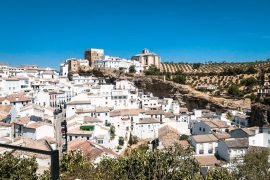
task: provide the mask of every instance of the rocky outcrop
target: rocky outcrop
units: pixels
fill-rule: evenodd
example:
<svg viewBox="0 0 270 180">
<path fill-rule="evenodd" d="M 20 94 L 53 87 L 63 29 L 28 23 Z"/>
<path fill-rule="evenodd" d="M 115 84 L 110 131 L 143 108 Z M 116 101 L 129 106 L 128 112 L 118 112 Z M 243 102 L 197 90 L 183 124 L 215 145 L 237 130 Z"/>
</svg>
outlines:
<svg viewBox="0 0 270 180">
<path fill-rule="evenodd" d="M 131 81 L 133 81 L 136 86 L 140 89 L 142 89 L 146 92 L 151 92 L 155 96 L 162 98 L 172 98 L 185 103 L 189 110 L 196 109 L 202 109 L 209 108 L 213 110 L 219 110 L 223 111 L 227 109 L 239 109 L 246 106 L 250 108 L 250 103 L 248 103 L 244 100 L 231 100 L 223 98 L 218 98 L 212 97 L 204 93 L 195 90 L 187 85 L 183 85 L 179 84 L 169 81 L 164 81 L 163 77 L 159 76 L 160 77 L 154 76 L 143 76 L 127 75 L 121 72 L 113 70 L 105 69 L 94 69 L 92 72 L 94 76 L 101 77 L 105 77 L 106 81 L 112 83 L 116 81 L 114 80 L 121 79 L 125 79 Z"/>
<path fill-rule="evenodd" d="M 268 125 L 269 127 L 270 119 L 270 106 L 268 105 L 263 104 L 259 103 L 254 103 L 251 108 L 250 125 L 253 126 L 263 126 Z"/>
</svg>

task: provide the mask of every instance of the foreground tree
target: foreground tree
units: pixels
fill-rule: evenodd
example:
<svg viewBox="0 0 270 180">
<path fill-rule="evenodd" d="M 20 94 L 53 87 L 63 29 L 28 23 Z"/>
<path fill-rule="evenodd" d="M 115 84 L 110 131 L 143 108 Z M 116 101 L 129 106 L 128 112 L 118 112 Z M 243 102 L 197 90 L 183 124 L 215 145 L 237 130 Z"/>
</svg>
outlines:
<svg viewBox="0 0 270 180">
<path fill-rule="evenodd" d="M 230 172 L 224 168 L 212 168 L 214 169 L 210 169 L 207 174 L 206 179 L 207 180 L 235 180 L 236 178 L 234 173 L 232 172 Z"/>
<path fill-rule="evenodd" d="M 91 173 L 92 171 L 93 173 L 93 165 L 89 160 L 89 159 L 82 157 L 83 156 L 79 153 L 70 153 L 68 154 L 64 154 L 60 162 L 60 165 L 61 179 L 84 179 L 90 179 L 93 177 Z"/>
<path fill-rule="evenodd" d="M 134 150 L 128 157 L 122 157 L 115 159 L 104 159 L 101 163 L 97 165 L 96 172 L 98 179 L 129 179 L 133 180 L 138 179 L 155 179 L 159 180 L 164 179 L 190 179 L 200 177 L 199 172 L 199 166 L 195 160 L 191 155 L 189 151 L 185 151 L 180 147 L 175 148 L 171 148 L 164 150 L 148 151 L 145 153 L 141 153 L 141 151 Z"/>
<path fill-rule="evenodd" d="M 248 154 L 244 156 L 244 161 L 243 163 L 238 165 L 237 168 L 238 169 L 237 174 L 238 178 L 240 178 L 248 180 L 258 179 L 263 180 L 268 180 L 270 176 L 270 170 L 269 172 L 270 166 L 270 164 L 268 160 L 269 154 L 269 152 L 267 151 L 261 151 L 263 152 L 258 152 L 248 153 Z"/>
<path fill-rule="evenodd" d="M 36 161 L 35 158 L 23 158 L 15 157 L 11 154 L 9 153 L 5 153 L 1 155 L 0 156 L 0 175 L 1 179 L 11 179 L 30 180 L 36 180 L 38 177 L 36 173 L 38 166 Z"/>
<path fill-rule="evenodd" d="M 125 180 L 140 180 L 153 179 L 157 180 L 170 179 L 174 180 L 183 179 L 189 180 L 190 179 L 204 179 L 199 173 L 199 165 L 192 155 L 191 150 L 182 148 L 178 146 L 160 150 L 150 151 L 143 147 L 143 148 L 137 150 L 133 150 L 130 155 L 122 157 L 112 158 L 104 158 L 101 162 L 96 164 L 90 161 L 90 157 L 84 157 L 79 153 L 75 153 L 63 154 L 60 163 L 61 180 L 86 179 L 90 179 L 101 180 L 105 179 L 112 180 L 116 179 Z M 235 168 L 229 171 L 221 167 L 210 169 L 206 177 L 207 180 L 214 180 L 218 179 L 223 180 L 243 179 L 250 180 L 256 179 L 267 180 L 269 179 L 269 173 L 270 165 L 268 161 L 269 152 L 265 151 L 261 153 L 256 152 L 247 154 L 244 158 L 243 163 L 234 165 Z M 9 154 L 4 154 L 0 156 L 0 171 L 1 179 L 10 179 L 35 180 L 39 178 L 36 176 L 37 164 L 34 158 L 16 158 Z M 50 171 L 46 171 L 39 179 L 45 180 L 50 179 Z"/>
</svg>

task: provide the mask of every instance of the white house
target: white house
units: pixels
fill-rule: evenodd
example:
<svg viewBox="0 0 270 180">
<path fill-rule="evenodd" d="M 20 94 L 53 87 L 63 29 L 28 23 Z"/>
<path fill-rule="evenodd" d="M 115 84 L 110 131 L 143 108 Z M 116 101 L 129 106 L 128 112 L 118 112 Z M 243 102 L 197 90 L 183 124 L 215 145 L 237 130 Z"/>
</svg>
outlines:
<svg viewBox="0 0 270 180">
<path fill-rule="evenodd" d="M 234 117 L 233 121 L 232 122 L 233 125 L 235 125 L 240 128 L 248 127 L 249 121 L 249 116 L 246 115 L 242 113 L 237 113 Z"/>
<path fill-rule="evenodd" d="M 215 119 L 208 119 L 204 120 L 202 119 L 201 121 L 197 122 L 194 123 L 192 129 L 192 133 L 193 135 L 204 134 L 208 134 L 214 132 L 224 132 L 228 131 L 229 126 L 223 121 Z"/>
<path fill-rule="evenodd" d="M 54 131 L 54 127 L 50 124 L 39 121 L 37 122 L 30 121 L 27 125 L 23 127 L 23 133 L 22 133 L 24 137 L 27 137 L 36 140 L 41 139 L 47 137 L 51 137 L 53 138 L 55 134 Z"/>
<path fill-rule="evenodd" d="M 44 114 L 45 110 L 43 107 L 36 105 L 32 104 L 30 105 L 24 106 L 20 108 L 20 110 L 17 115 L 21 117 L 25 117 L 26 116 L 31 117 L 31 120 L 37 121 L 42 119 L 44 118 Z"/>
<path fill-rule="evenodd" d="M 95 125 L 91 124 L 82 124 L 84 125 L 70 127 L 67 132 L 68 140 L 71 141 L 75 139 L 93 140 L 98 144 L 102 145 L 106 147 L 110 147 L 110 135 L 109 128 L 96 124 Z"/>
<path fill-rule="evenodd" d="M 28 77 L 14 77 L 10 78 L 4 78 L 0 79 L 0 83 L 1 93 L 0 95 L 3 96 L 9 95 L 14 93 L 23 92 L 29 92 L 30 90 L 30 82 Z"/>
<path fill-rule="evenodd" d="M 15 108 L 17 112 L 21 109 L 20 108 L 29 104 L 32 104 L 32 98 L 23 94 L 19 94 L 15 93 L 17 94 L 12 94 L 5 97 L 0 97 L 0 104 L 5 105 L 11 105 Z"/>
<path fill-rule="evenodd" d="M 248 138 L 229 138 L 231 139 L 227 139 L 219 141 L 217 150 L 217 154 L 223 159 L 227 161 L 230 161 L 241 158 L 246 154 L 249 146 L 249 143 Z"/>
<path fill-rule="evenodd" d="M 191 136 L 191 144 L 195 149 L 195 154 L 200 155 L 207 155 L 214 154 L 216 153 L 216 149 L 218 145 L 218 139 L 212 134 L 204 134 L 200 135 L 195 135 Z"/>
<path fill-rule="evenodd" d="M 139 120 L 139 122 L 134 125 L 133 134 L 134 135 L 142 139 L 153 139 L 158 137 L 158 130 L 160 126 L 160 120 L 155 118 L 143 118 Z"/>
<path fill-rule="evenodd" d="M 231 137 L 234 138 L 248 138 L 250 147 L 251 146 L 255 146 L 266 147 L 270 148 L 270 128 L 268 127 L 252 127 L 248 128 L 243 128 L 235 129 L 231 131 L 230 132 Z"/>
<path fill-rule="evenodd" d="M 50 95 L 48 91 L 46 90 L 42 90 L 35 92 L 33 95 L 34 99 L 34 103 L 37 105 L 44 106 L 42 107 L 47 107 L 51 105 L 50 102 Z"/>
</svg>

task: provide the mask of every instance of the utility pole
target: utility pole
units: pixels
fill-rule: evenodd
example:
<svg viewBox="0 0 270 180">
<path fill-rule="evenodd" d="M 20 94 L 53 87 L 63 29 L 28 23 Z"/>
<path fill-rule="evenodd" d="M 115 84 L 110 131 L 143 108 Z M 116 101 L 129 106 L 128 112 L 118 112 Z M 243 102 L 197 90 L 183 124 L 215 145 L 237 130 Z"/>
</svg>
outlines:
<svg viewBox="0 0 270 180">
<path fill-rule="evenodd" d="M 61 128 L 62 138 L 66 139 L 65 140 L 65 143 L 62 147 L 62 152 L 67 152 L 67 147 L 68 149 L 67 144 L 68 146 L 67 139 L 67 123 L 65 119 L 62 123 L 61 121 Z"/>
<path fill-rule="evenodd" d="M 60 133 L 61 133 L 60 130 L 60 123 L 59 114 L 57 110 L 55 110 L 54 113 L 54 125 L 55 131 L 56 145 L 56 149 L 59 150 L 60 156 L 62 152 L 61 138 Z"/>
</svg>

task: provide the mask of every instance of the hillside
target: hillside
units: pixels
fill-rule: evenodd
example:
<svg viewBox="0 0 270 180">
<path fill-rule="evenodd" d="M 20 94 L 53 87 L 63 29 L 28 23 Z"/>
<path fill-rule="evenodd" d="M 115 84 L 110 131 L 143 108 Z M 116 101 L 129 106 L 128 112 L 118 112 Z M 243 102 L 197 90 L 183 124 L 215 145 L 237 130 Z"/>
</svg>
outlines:
<svg viewBox="0 0 270 180">
<path fill-rule="evenodd" d="M 164 72 L 177 73 L 175 72 L 189 73 L 195 74 L 202 73 L 220 73 L 225 71 L 229 69 L 234 69 L 238 68 L 243 70 L 246 69 L 251 66 L 258 70 L 261 68 L 259 67 L 267 68 L 267 70 L 270 66 L 270 61 L 269 60 L 265 61 L 252 62 L 234 63 L 225 63 L 227 62 L 219 63 L 210 63 L 206 64 L 196 63 L 193 64 L 189 63 L 181 63 L 165 62 L 161 63 L 160 71 Z"/>
</svg>

